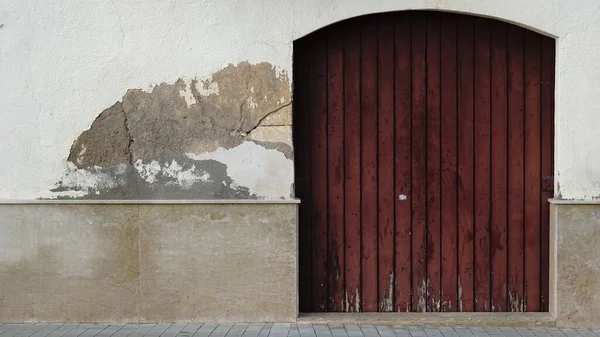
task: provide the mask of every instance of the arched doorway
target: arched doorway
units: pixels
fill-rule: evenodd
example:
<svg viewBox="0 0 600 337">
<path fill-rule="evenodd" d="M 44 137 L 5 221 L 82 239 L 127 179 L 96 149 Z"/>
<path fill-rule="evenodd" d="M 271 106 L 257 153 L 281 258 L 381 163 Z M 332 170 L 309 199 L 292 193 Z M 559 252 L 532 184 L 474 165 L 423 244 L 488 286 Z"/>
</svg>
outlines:
<svg viewBox="0 0 600 337">
<path fill-rule="evenodd" d="M 306 36 L 294 42 L 294 130 L 296 193 L 300 200 L 300 312 L 359 311 L 548 311 L 549 215 L 547 199 L 552 197 L 555 40 L 523 28 L 491 19 L 430 11 L 409 11 L 366 16 L 340 22 Z"/>
</svg>

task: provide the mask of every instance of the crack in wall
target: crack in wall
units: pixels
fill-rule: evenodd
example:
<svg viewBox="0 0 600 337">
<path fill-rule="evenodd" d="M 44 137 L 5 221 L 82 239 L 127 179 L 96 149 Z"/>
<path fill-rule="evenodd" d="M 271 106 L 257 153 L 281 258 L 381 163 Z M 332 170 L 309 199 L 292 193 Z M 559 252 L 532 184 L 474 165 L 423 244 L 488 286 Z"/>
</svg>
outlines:
<svg viewBox="0 0 600 337">
<path fill-rule="evenodd" d="M 260 126 L 262 126 L 263 121 L 264 121 L 268 118 L 274 114 L 287 107 L 290 107 L 292 103 L 292 102 L 286 104 L 281 106 L 270 112 L 269 112 L 258 121 L 258 122 L 252 129 L 248 131 L 248 134 L 255 130 Z"/>
<path fill-rule="evenodd" d="M 129 160 L 128 163 L 132 165 L 133 165 L 133 157 L 131 149 L 133 141 L 133 139 L 129 130 L 128 123 L 127 115 L 124 112 L 124 125 L 126 133 L 128 139 L 128 143 L 127 148 Z"/>
</svg>

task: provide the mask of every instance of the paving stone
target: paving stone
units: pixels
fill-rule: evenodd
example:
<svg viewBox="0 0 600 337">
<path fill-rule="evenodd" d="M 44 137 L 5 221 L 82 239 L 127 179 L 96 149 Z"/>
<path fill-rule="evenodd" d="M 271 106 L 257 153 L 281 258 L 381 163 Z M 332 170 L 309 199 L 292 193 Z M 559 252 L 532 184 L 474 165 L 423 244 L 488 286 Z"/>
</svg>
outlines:
<svg viewBox="0 0 600 337">
<path fill-rule="evenodd" d="M 15 331 L 14 334 L 11 334 L 12 331 L 8 333 L 3 334 L 3 337 L 11 337 L 15 336 L 18 337 L 29 337 L 45 327 L 44 325 L 40 324 L 23 324 L 22 329 L 18 330 Z"/>
<path fill-rule="evenodd" d="M 63 324 L 50 324 L 46 325 L 41 329 L 36 332 L 29 337 L 45 337 L 47 336 L 54 331 L 61 327 L 62 327 Z"/>
<path fill-rule="evenodd" d="M 291 324 L 290 329 L 288 336 L 289 337 L 300 337 L 299 329 L 298 328 L 297 324 Z"/>
<path fill-rule="evenodd" d="M 81 328 L 85 329 L 82 333 L 77 336 L 82 337 L 93 337 L 97 335 L 105 329 L 110 325 L 99 325 L 97 326 L 93 326 L 89 328 L 84 327 L 86 326 L 81 326 Z"/>
<path fill-rule="evenodd" d="M 28 327 L 30 325 L 24 324 L 6 324 L 4 325 L 3 326 L 3 331 L 0 331 L 0 335 L 3 337 L 10 337 L 15 335 Z"/>
<path fill-rule="evenodd" d="M 315 337 L 316 335 L 312 324 L 302 323 L 303 324 L 298 324 L 298 328 L 300 336 L 303 337 Z"/>
<path fill-rule="evenodd" d="M 156 325 L 154 324 L 138 324 L 136 329 L 127 336 L 130 337 L 143 337 L 147 335 Z"/>
<path fill-rule="evenodd" d="M 0 335 L 4 336 L 13 335 L 14 335 L 31 325 L 25 324 L 4 324 L 2 330 L 0 330 Z"/>
<path fill-rule="evenodd" d="M 260 332 L 258 336 L 259 337 L 268 337 L 270 332 L 270 327 L 263 327 L 263 328 Z"/>
<path fill-rule="evenodd" d="M 423 327 L 422 326 L 418 326 L 410 325 L 405 327 L 408 328 L 409 331 L 423 331 Z"/>
<path fill-rule="evenodd" d="M 516 328 L 516 329 L 520 336 L 527 337 L 534 337 L 535 335 L 531 329 L 527 328 Z"/>
<path fill-rule="evenodd" d="M 362 333 L 362 331 L 361 327 L 357 324 L 345 324 L 344 327 L 348 333 L 353 332 L 358 332 Z"/>
<path fill-rule="evenodd" d="M 559 329 L 549 329 L 548 331 L 551 336 L 556 337 L 566 337 L 566 335 Z"/>
<path fill-rule="evenodd" d="M 133 333 L 133 332 L 137 330 L 137 328 L 141 325 L 137 324 L 128 324 L 126 325 L 114 334 L 109 337 L 126 337 Z"/>
<path fill-rule="evenodd" d="M 248 326 L 248 324 L 235 323 L 231 328 L 228 332 L 227 331 L 226 337 L 241 337 L 246 330 Z M 287 337 L 287 331 L 285 336 Z M 275 336 L 278 337 L 280 336 Z"/>
<path fill-rule="evenodd" d="M 233 324 L 220 324 L 214 329 L 210 336 L 213 337 L 225 337 L 226 335 L 233 326 Z"/>
<path fill-rule="evenodd" d="M 410 329 L 410 334 L 414 337 L 426 337 L 427 335 L 425 331 L 421 329 L 418 330 L 414 329 Z"/>
<path fill-rule="evenodd" d="M 187 325 L 187 323 L 175 323 L 168 327 L 160 336 L 161 337 L 176 337 Z"/>
<path fill-rule="evenodd" d="M 316 337 L 316 334 L 311 324 L 299 324 L 298 327 L 300 337 Z"/>
<path fill-rule="evenodd" d="M 264 325 L 263 323 L 252 323 L 251 325 L 250 323 L 242 335 L 242 337 L 258 337 L 259 333 L 260 333 Z"/>
<path fill-rule="evenodd" d="M 83 327 L 80 325 L 79 325 L 65 333 L 62 337 L 77 337 L 83 334 L 87 329 Z"/>
<path fill-rule="evenodd" d="M 349 337 L 360 337 L 364 336 L 362 330 L 347 330 L 347 333 Z"/>
<path fill-rule="evenodd" d="M 203 324 L 194 334 L 192 337 L 207 337 L 215 330 L 218 325 L 219 324 Z"/>
<path fill-rule="evenodd" d="M 437 328 L 429 327 L 425 327 L 424 330 L 427 336 L 432 337 L 443 337 L 443 336 L 440 330 L 436 327 Z"/>
<path fill-rule="evenodd" d="M 111 337 L 113 336 L 127 325 L 124 324 L 110 324 L 110 325 L 101 331 L 96 335 L 99 337 Z"/>
<path fill-rule="evenodd" d="M 576 330 L 581 336 L 586 337 L 597 337 L 595 333 L 590 330 L 578 329 Z"/>
<path fill-rule="evenodd" d="M 202 325 L 201 323 L 189 323 L 178 333 L 177 337 L 189 337 L 193 336 L 196 332 Z"/>
<path fill-rule="evenodd" d="M 78 324 L 62 324 L 59 328 L 53 331 L 49 334 L 48 333 L 47 337 L 61 337 L 68 333 L 68 332 L 72 330 L 78 326 Z"/>
</svg>

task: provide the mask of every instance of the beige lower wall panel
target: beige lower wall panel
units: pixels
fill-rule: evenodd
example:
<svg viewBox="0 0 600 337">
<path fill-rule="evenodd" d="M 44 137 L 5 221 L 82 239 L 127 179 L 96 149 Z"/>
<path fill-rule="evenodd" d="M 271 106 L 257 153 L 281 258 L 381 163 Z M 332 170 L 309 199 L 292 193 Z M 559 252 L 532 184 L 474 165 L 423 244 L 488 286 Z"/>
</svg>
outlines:
<svg viewBox="0 0 600 337">
<path fill-rule="evenodd" d="M 0 205 L 0 322 L 36 321 L 41 322 L 134 322 L 138 320 L 138 241 L 137 206 L 49 205 Z"/>
<path fill-rule="evenodd" d="M 296 319 L 296 205 L 205 205 L 198 207 L 140 206 L 140 249 L 141 291 L 140 315 L 142 321 L 209 321 L 213 322 L 236 321 L 292 321 Z"/>
<path fill-rule="evenodd" d="M 0 205 L 0 322 L 147 322 L 200 320 L 209 321 L 290 321 L 296 319 L 296 205 L 37 205 Z"/>
<path fill-rule="evenodd" d="M 556 233 L 557 233 L 556 252 L 557 263 L 556 268 L 556 294 L 557 326 L 562 327 L 591 328 L 600 328 L 600 205 L 577 205 L 561 204 L 554 205 Z"/>
</svg>

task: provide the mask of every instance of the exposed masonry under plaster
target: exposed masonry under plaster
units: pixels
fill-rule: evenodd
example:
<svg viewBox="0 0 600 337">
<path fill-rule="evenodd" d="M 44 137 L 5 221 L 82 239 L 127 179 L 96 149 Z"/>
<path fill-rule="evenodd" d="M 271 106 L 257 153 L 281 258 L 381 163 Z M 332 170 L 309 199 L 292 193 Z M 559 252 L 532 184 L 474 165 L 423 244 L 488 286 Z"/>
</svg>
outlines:
<svg viewBox="0 0 600 337">
<path fill-rule="evenodd" d="M 202 199 L 245 198 L 288 198 L 292 196 L 293 174 L 291 128 L 291 96 L 289 80 L 285 72 L 278 72 L 268 63 L 251 64 L 243 62 L 236 66 L 230 65 L 205 80 L 182 78 L 172 84 L 160 84 L 148 92 L 137 89 L 128 91 L 122 99 L 101 113 L 88 130 L 82 133 L 71 147 L 67 171 L 52 190 L 54 198 L 110 199 L 173 199 L 198 198 Z"/>
</svg>

